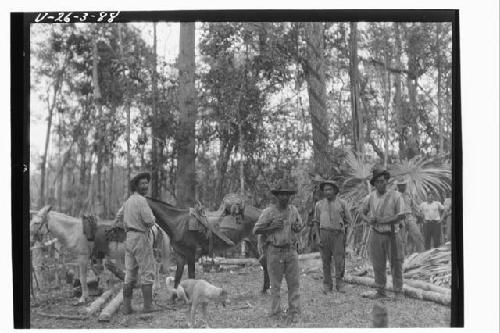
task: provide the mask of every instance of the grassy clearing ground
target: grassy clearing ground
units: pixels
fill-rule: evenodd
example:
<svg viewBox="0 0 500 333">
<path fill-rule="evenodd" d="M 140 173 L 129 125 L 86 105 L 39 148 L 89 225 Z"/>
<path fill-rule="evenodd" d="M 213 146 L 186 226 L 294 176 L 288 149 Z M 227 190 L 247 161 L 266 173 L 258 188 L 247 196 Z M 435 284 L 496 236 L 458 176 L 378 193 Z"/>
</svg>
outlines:
<svg viewBox="0 0 500 333">
<path fill-rule="evenodd" d="M 368 287 L 347 284 L 347 294 L 335 293 L 323 296 L 321 289 L 322 283 L 320 273 L 301 274 L 301 296 L 302 314 L 300 322 L 288 327 L 285 321 L 271 320 L 267 316 L 270 305 L 270 295 L 260 295 L 262 283 L 262 272 L 260 267 L 248 267 L 237 271 L 214 273 L 204 273 L 197 270 L 197 278 L 202 278 L 216 285 L 225 287 L 230 295 L 231 303 L 224 308 L 219 304 L 209 304 L 210 325 L 212 328 L 299 327 L 371 327 L 371 313 L 373 302 L 360 296 Z M 36 314 L 38 312 L 75 315 L 85 306 L 72 306 L 73 298 L 61 297 L 62 293 L 38 305 L 32 306 L 31 321 L 31 328 L 187 328 L 184 303 L 174 304 L 170 303 L 165 292 L 164 278 L 162 278 L 163 290 L 156 297 L 157 303 L 165 309 L 150 315 L 134 314 L 127 317 L 117 312 L 109 323 L 99 323 L 96 316 L 83 321 L 47 318 Z M 450 308 L 430 302 L 406 298 L 402 300 L 388 300 L 383 302 L 389 311 L 389 327 L 448 327 L 451 313 Z M 142 307 L 142 299 L 140 288 L 134 291 L 133 307 L 139 311 Z M 286 281 L 282 283 L 282 305 L 286 307 Z M 201 313 L 197 313 L 198 328 L 201 324 Z"/>
</svg>

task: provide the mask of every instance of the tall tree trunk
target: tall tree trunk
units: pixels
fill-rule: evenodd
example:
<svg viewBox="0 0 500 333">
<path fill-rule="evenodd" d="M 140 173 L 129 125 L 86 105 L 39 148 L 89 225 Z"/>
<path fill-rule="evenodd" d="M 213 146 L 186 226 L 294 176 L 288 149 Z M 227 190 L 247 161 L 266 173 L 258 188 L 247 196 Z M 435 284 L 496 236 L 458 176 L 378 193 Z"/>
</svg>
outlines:
<svg viewBox="0 0 500 333">
<path fill-rule="evenodd" d="M 107 210 L 106 214 L 108 218 L 112 218 L 113 207 L 112 203 L 113 199 L 113 192 L 114 172 L 114 155 L 112 151 L 111 154 L 109 165 L 109 172 L 108 191 Z"/>
<path fill-rule="evenodd" d="M 307 58 L 303 60 L 306 79 L 308 86 L 309 106 L 309 110 L 312 126 L 313 150 L 313 155 L 316 172 L 325 175 L 328 171 L 328 142 L 329 138 L 328 119 L 326 107 L 326 94 L 325 75 L 326 69 L 324 57 L 324 23 L 320 22 L 306 22 Z"/>
<path fill-rule="evenodd" d="M 59 113 L 59 129 L 58 146 L 59 162 L 59 166 L 61 174 L 56 174 L 56 180 L 57 182 L 57 177 L 59 177 L 57 189 L 57 197 L 58 211 L 62 212 L 62 203 L 63 191 L 64 169 L 64 154 L 62 152 L 62 113 Z"/>
<path fill-rule="evenodd" d="M 127 197 L 130 196 L 130 189 L 129 184 L 131 177 L 131 155 L 130 132 L 131 128 L 130 109 L 129 88 L 128 83 L 128 79 L 125 84 L 124 106 L 127 118 L 126 135 L 127 157 L 127 176 L 126 183 L 127 193 Z M 120 58 L 123 64 L 125 64 L 123 53 L 122 25 L 118 25 L 119 46 Z"/>
<path fill-rule="evenodd" d="M 364 144 L 363 121 L 363 115 L 360 107 L 359 94 L 359 77 L 358 62 L 359 62 L 357 50 L 357 22 L 350 22 L 350 36 L 349 40 L 350 48 L 350 72 L 349 70 L 350 80 L 351 106 L 352 114 L 353 144 L 355 151 L 363 156 L 364 154 Z"/>
<path fill-rule="evenodd" d="M 442 80 L 441 57 L 441 23 L 437 23 L 436 40 L 435 48 L 436 52 L 435 58 L 435 62 L 437 70 L 437 98 L 438 120 L 438 125 L 439 147 L 439 154 L 444 154 L 444 135 L 443 131 L 442 108 Z"/>
<path fill-rule="evenodd" d="M 100 207 L 103 203 L 102 184 L 103 150 L 102 144 L 103 142 L 103 133 L 102 128 L 103 124 L 101 122 L 103 114 L 100 88 L 99 85 L 99 76 L 98 72 L 99 58 L 97 44 L 97 39 L 98 27 L 97 24 L 94 31 L 93 46 L 93 55 L 92 80 L 94 92 L 94 101 L 96 106 L 97 112 L 97 129 L 96 127 L 97 135 L 97 149 L 96 153 L 97 161 L 96 167 L 97 185 L 97 202 Z"/>
<path fill-rule="evenodd" d="M 383 53 L 385 53 L 385 62 L 384 71 L 382 74 L 382 79 L 384 91 L 384 119 L 385 123 L 384 136 L 384 168 L 387 169 L 389 148 L 389 108 L 391 96 L 391 73 L 387 69 L 390 64 L 390 59 L 388 59 L 387 51 Z"/>
<path fill-rule="evenodd" d="M 157 85 L 156 81 L 157 63 L 157 44 L 156 23 L 153 23 L 153 53 L 152 76 L 152 111 L 153 115 L 152 128 L 152 197 L 158 199 L 159 197 L 159 187 L 158 156 L 158 115 L 156 103 Z"/>
<path fill-rule="evenodd" d="M 181 22 L 180 27 L 180 44 L 179 67 L 179 107 L 180 111 L 179 126 L 177 134 L 178 159 L 177 180 L 177 194 L 178 204 L 183 207 L 192 206 L 194 203 L 196 182 L 195 165 L 195 132 L 196 110 L 195 72 L 195 22 Z"/>
<path fill-rule="evenodd" d="M 55 108 L 57 97 L 61 87 L 64 68 L 58 71 L 54 80 L 53 87 L 52 85 L 53 91 L 52 100 L 50 103 L 50 98 L 48 94 L 49 90 L 48 88 L 47 93 L 47 107 L 48 111 L 47 124 L 47 128 L 44 149 L 44 153 L 42 157 L 41 165 L 40 169 L 41 171 L 40 188 L 39 207 L 40 209 L 45 205 L 46 201 L 45 195 L 46 185 L 45 187 L 46 179 L 46 168 L 48 152 L 49 148 L 50 136 L 52 125 L 53 113 Z"/>
<path fill-rule="evenodd" d="M 218 174 L 216 182 L 216 203 L 220 203 L 223 197 L 225 175 L 227 171 L 229 158 L 233 149 L 233 144 L 230 142 L 225 140 L 221 140 L 220 144 L 219 155 L 218 170 Z"/>
<path fill-rule="evenodd" d="M 406 139 L 407 147 L 407 158 L 409 159 L 419 154 L 420 150 L 419 146 L 419 130 L 417 121 L 419 113 L 417 105 L 417 96 L 418 68 L 418 62 L 417 55 L 414 54 L 416 46 L 413 44 L 415 39 L 410 35 L 417 33 L 410 28 L 410 34 L 408 41 L 408 68 L 410 75 L 407 75 L 407 82 L 409 101 L 409 108 L 407 116 L 408 125 L 411 130 L 411 133 L 407 133 Z"/>
<path fill-rule="evenodd" d="M 399 139 L 398 142 L 399 158 L 401 159 L 406 156 L 406 140 L 404 130 L 405 132 L 405 120 L 404 111 L 402 105 L 402 85 L 401 74 L 397 72 L 394 77 L 395 94 L 394 97 L 394 105 L 396 116 L 397 125 L 396 126 L 396 130 Z M 395 63 L 397 69 L 402 69 L 401 57 L 402 55 L 402 44 L 400 28 L 400 23 L 394 23 L 395 33 Z"/>
</svg>

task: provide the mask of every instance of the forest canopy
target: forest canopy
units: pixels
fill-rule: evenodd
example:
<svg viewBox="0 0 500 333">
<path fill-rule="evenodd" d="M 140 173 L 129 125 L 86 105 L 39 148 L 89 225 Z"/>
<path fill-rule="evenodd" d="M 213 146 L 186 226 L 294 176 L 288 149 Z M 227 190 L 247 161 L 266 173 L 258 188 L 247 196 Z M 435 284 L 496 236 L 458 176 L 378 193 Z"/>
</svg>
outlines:
<svg viewBox="0 0 500 333">
<path fill-rule="evenodd" d="M 428 191 L 443 196 L 451 189 L 452 77 L 452 46 L 451 23 L 281 22 L 177 23 L 154 23 L 104 24 L 31 24 L 30 83 L 30 125 L 44 130 L 31 133 L 30 199 L 32 210 L 50 203 L 59 211 L 76 216 L 88 210 L 104 218 L 112 218 L 128 194 L 128 178 L 137 170 L 152 171 L 151 195 L 173 204 L 187 206 L 198 200 L 211 209 L 217 209 L 224 195 L 231 192 L 241 193 L 255 206 L 262 207 L 271 200 L 268 188 L 280 178 L 290 174 L 300 188 L 296 201 L 309 201 L 315 177 L 336 179 L 341 185 L 341 194 L 354 202 L 366 194 L 372 166 L 385 165 L 394 175 L 411 179 L 414 193 L 421 201 Z M 166 56 L 172 49 L 177 51 L 177 57 Z"/>
</svg>

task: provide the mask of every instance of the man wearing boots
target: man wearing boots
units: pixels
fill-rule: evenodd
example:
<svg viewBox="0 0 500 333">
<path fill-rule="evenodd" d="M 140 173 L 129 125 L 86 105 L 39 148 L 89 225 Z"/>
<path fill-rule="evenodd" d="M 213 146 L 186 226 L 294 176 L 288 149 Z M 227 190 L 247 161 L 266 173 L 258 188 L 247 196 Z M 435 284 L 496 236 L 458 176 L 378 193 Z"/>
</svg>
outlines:
<svg viewBox="0 0 500 333">
<path fill-rule="evenodd" d="M 346 227 L 351 223 L 352 218 L 345 201 L 337 197 L 339 190 L 338 186 L 334 181 L 327 180 L 320 183 L 320 189 L 323 193 L 325 198 L 317 202 L 315 206 L 313 221 L 318 234 L 320 235 L 320 251 L 322 260 L 323 272 L 323 293 L 326 294 L 333 289 L 331 273 L 331 265 L 332 255 L 334 260 L 335 270 L 336 288 L 338 292 L 345 292 L 343 280 L 345 267 L 345 247 Z"/>
<path fill-rule="evenodd" d="M 154 280 L 154 258 L 152 246 L 148 240 L 148 231 L 155 223 L 155 218 L 149 205 L 144 197 L 147 193 L 149 188 L 150 174 L 146 172 L 142 172 L 133 177 L 130 184 L 132 194 L 123 205 L 117 213 L 116 220 L 119 223 L 122 219 L 126 230 L 126 243 L 125 264 L 126 272 L 123 290 L 123 310 L 125 314 L 129 314 L 133 312 L 131 304 L 134 286 L 138 283 L 139 277 L 144 301 L 143 313 L 147 313 L 155 310 L 152 305 L 152 287 Z"/>
<path fill-rule="evenodd" d="M 288 203 L 291 196 L 297 192 L 294 186 L 287 181 L 283 181 L 270 192 L 276 197 L 277 203 L 269 206 L 262 213 L 253 230 L 255 234 L 264 235 L 266 244 L 264 247 L 267 253 L 266 257 L 271 286 L 272 303 L 270 316 L 277 318 L 281 317 L 280 299 L 280 293 L 281 283 L 284 275 L 287 282 L 288 296 L 288 322 L 291 323 L 298 321 L 298 316 L 300 312 L 299 275 L 297 244 L 297 239 L 296 234 L 300 232 L 303 227 L 301 218 L 296 207 Z"/>
<path fill-rule="evenodd" d="M 390 175 L 388 171 L 380 169 L 374 169 L 372 178 L 369 183 L 375 187 L 375 191 L 371 192 L 361 207 L 360 214 L 361 218 L 371 226 L 370 246 L 370 250 L 377 291 L 371 298 L 377 299 L 386 297 L 386 263 L 388 258 L 390 262 L 393 285 L 396 295 L 396 299 L 402 297 L 403 287 L 402 265 L 404 257 L 403 242 L 401 232 L 401 226 L 405 217 L 405 206 L 404 201 L 400 193 L 396 191 L 387 189 L 387 186 Z"/>
</svg>

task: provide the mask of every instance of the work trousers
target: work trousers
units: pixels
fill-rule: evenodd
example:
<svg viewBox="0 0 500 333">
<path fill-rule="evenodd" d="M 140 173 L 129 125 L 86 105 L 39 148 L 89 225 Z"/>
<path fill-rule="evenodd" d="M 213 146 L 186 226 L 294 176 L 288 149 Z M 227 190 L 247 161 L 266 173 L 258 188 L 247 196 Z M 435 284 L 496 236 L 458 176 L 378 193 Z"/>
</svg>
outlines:
<svg viewBox="0 0 500 333">
<path fill-rule="evenodd" d="M 124 282 L 127 283 L 134 284 L 138 282 L 138 278 L 140 277 L 140 283 L 144 285 L 147 284 L 153 284 L 154 280 L 154 258 L 152 245 L 149 242 L 146 233 L 130 231 L 127 234 L 126 242 L 125 263 L 126 273 Z"/>
<path fill-rule="evenodd" d="M 280 305 L 280 295 L 281 283 L 284 276 L 287 283 L 288 293 L 288 314 L 298 314 L 300 311 L 299 276 L 298 255 L 295 247 L 280 248 L 270 245 L 267 250 L 267 261 L 269 277 L 270 277 L 272 302 L 271 307 L 271 315 L 279 314 L 281 310 Z"/>
<path fill-rule="evenodd" d="M 320 229 L 320 236 L 321 243 L 320 248 L 320 252 L 322 260 L 323 272 L 323 283 L 328 289 L 332 289 L 331 265 L 332 257 L 334 262 L 336 283 L 337 283 L 344 277 L 345 263 L 345 233 L 341 230 Z"/>
<path fill-rule="evenodd" d="M 441 244 L 441 225 L 439 221 L 425 221 L 423 227 L 424 236 L 425 242 L 425 249 L 428 250 L 431 248 L 431 238 L 433 242 L 433 247 L 439 247 Z"/>
<path fill-rule="evenodd" d="M 387 282 L 386 273 L 386 264 L 388 259 L 390 263 L 394 291 L 402 291 L 403 281 L 402 269 L 404 257 L 404 248 L 401 231 L 395 233 L 394 238 L 389 234 L 382 234 L 372 230 L 370 238 L 370 249 L 371 257 L 374 273 L 376 288 L 381 292 L 385 292 L 386 282 Z"/>
</svg>

